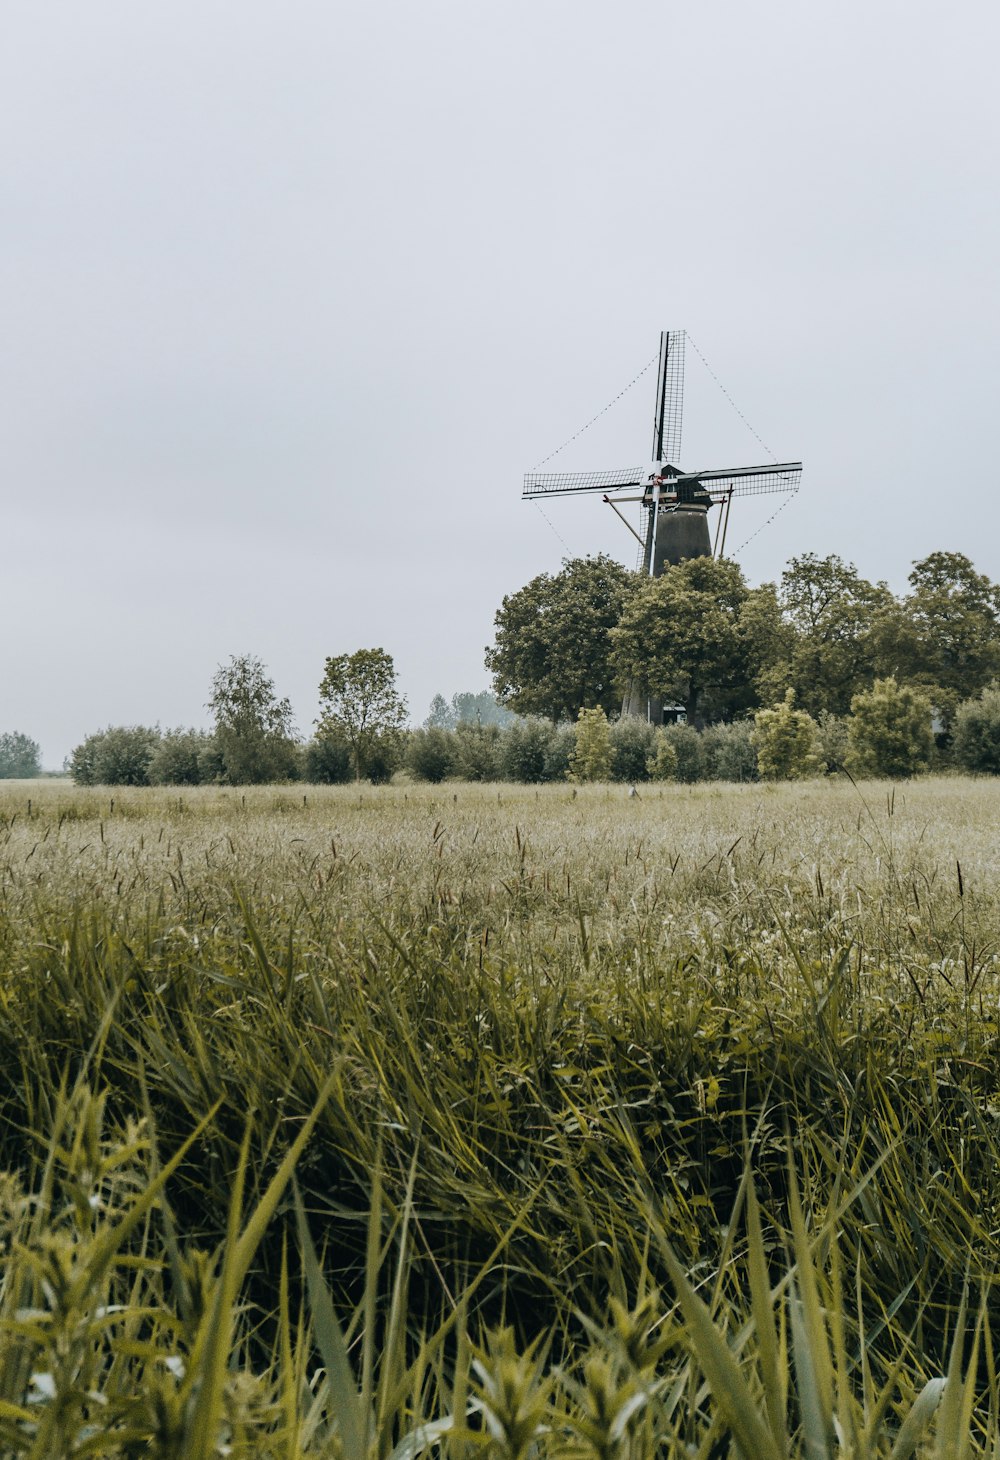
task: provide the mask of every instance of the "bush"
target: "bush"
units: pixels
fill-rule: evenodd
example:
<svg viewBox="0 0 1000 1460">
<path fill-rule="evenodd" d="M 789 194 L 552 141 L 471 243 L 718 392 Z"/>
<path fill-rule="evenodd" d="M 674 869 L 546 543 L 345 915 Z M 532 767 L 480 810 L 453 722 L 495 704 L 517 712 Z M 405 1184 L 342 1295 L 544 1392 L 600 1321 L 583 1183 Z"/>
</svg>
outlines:
<svg viewBox="0 0 1000 1460">
<path fill-rule="evenodd" d="M 955 761 L 965 771 L 995 775 L 1000 773 L 1000 687 L 995 684 L 984 690 L 979 698 L 967 700 L 958 705 L 952 724 L 952 748 Z"/>
<path fill-rule="evenodd" d="M 304 748 L 304 774 L 307 781 L 313 784 L 346 784 L 355 778 L 350 748 L 345 738 L 325 733 L 308 742 Z"/>
<path fill-rule="evenodd" d="M 707 767 L 707 760 L 701 735 L 690 725 L 678 723 L 664 727 L 663 733 L 667 741 L 673 748 L 677 757 L 676 779 L 681 782 L 691 783 L 704 779 Z"/>
<path fill-rule="evenodd" d="M 759 773 L 763 778 L 771 780 L 793 780 L 820 773 L 825 769 L 819 748 L 818 725 L 806 711 L 794 709 L 795 691 L 789 687 L 782 702 L 771 708 L 759 710 L 754 719 L 753 741 L 757 751 Z"/>
<path fill-rule="evenodd" d="M 0 779 L 37 778 L 41 773 L 40 746 L 26 735 L 19 732 L 0 733 Z"/>
<path fill-rule="evenodd" d="M 610 728 L 604 711 L 600 706 L 593 708 L 580 708 L 575 729 L 574 748 L 571 754 L 567 770 L 568 778 L 576 782 L 605 781 L 610 779 L 613 753 Z"/>
<path fill-rule="evenodd" d="M 552 727 L 546 751 L 545 766 L 545 780 L 550 781 L 563 781 L 568 778 L 571 758 L 576 746 L 576 736 L 575 727 L 570 725 L 561 725 Z"/>
<path fill-rule="evenodd" d="M 836 715 L 825 709 L 819 712 L 818 725 L 818 739 L 820 752 L 828 773 L 843 771 L 847 763 L 849 751 L 849 726 L 847 718 Z"/>
<path fill-rule="evenodd" d="M 513 722 L 504 732 L 500 744 L 500 771 L 506 780 L 525 783 L 538 783 L 547 780 L 547 752 L 554 731 L 551 723 L 541 718 L 532 717 Z"/>
<path fill-rule="evenodd" d="M 409 734 L 404 759 L 404 765 L 416 779 L 438 784 L 453 772 L 455 758 L 453 733 L 436 725 L 426 728 L 414 730 Z"/>
<path fill-rule="evenodd" d="M 852 719 L 849 728 L 848 766 L 854 774 L 904 778 L 927 768 L 933 750 L 932 707 L 925 695 L 911 686 L 897 685 L 894 678 L 875 681 L 872 691 L 854 696 L 851 703 Z"/>
<path fill-rule="evenodd" d="M 160 738 L 159 730 L 141 726 L 119 726 L 96 732 L 88 737 L 71 753 L 69 770 L 78 785 L 115 785 L 144 786 L 149 784 L 149 767 Z"/>
<path fill-rule="evenodd" d="M 729 723 L 721 723 L 708 727 L 702 734 L 702 746 L 705 762 L 705 775 L 710 779 L 733 782 L 750 782 L 758 779 L 757 751 L 753 741 L 753 722 L 740 720 Z"/>
<path fill-rule="evenodd" d="M 631 784 L 647 780 L 650 775 L 646 764 L 655 753 L 656 741 L 656 728 L 646 721 L 633 717 L 624 717 L 611 726 L 611 779 Z"/>
<path fill-rule="evenodd" d="M 487 781 L 496 779 L 499 772 L 500 744 L 500 730 L 495 726 L 484 726 L 462 723 L 455 729 L 454 736 L 456 773 L 463 779 L 473 781 Z"/>
<path fill-rule="evenodd" d="M 661 728 L 656 732 L 653 752 L 647 762 L 647 772 L 650 778 L 657 781 L 671 780 L 676 778 L 678 763 L 677 751 L 666 734 L 665 729 Z"/>
<path fill-rule="evenodd" d="M 173 731 L 165 731 L 154 749 L 147 768 L 148 781 L 152 785 L 197 785 L 203 782 L 203 767 L 207 769 L 211 763 L 207 752 L 210 746 L 215 748 L 215 737 L 203 731 L 179 728 Z"/>
</svg>

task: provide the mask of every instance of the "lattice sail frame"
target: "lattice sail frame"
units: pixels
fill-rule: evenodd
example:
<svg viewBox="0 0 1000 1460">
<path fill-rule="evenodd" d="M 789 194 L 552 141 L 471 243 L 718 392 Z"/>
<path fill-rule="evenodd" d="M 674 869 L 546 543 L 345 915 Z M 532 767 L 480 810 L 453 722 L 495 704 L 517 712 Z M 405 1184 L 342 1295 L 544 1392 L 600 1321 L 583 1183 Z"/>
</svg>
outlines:
<svg viewBox="0 0 1000 1460">
<path fill-rule="evenodd" d="M 797 491 L 800 485 L 802 462 L 790 462 L 748 467 L 706 470 L 663 475 L 661 491 L 661 504 L 669 507 L 676 485 L 683 483 L 700 483 L 712 497 L 744 496 Z M 649 481 L 649 468 L 630 467 L 592 472 L 574 472 L 564 473 L 530 472 L 525 474 L 522 496 L 526 498 L 597 491 L 612 492 L 632 488 L 643 488 L 644 496 L 652 500 L 652 488 Z"/>
</svg>

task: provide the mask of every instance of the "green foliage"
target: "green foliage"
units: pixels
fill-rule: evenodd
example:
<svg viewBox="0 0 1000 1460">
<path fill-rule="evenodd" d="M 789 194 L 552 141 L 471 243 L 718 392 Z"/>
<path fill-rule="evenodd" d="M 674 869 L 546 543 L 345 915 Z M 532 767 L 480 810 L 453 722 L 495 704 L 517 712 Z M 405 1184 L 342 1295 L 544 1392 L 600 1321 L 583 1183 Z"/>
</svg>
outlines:
<svg viewBox="0 0 1000 1460">
<path fill-rule="evenodd" d="M 822 773 L 825 768 L 822 758 L 817 724 L 807 712 L 795 708 L 795 691 L 789 688 L 782 703 L 769 709 L 758 710 L 754 720 L 753 741 L 757 751 L 758 769 L 762 778 L 770 780 L 792 780 Z"/>
<path fill-rule="evenodd" d="M 277 699 L 273 682 L 260 659 L 251 655 L 231 656 L 228 665 L 219 667 L 213 678 L 208 706 L 215 716 L 215 736 L 227 781 L 233 785 L 257 784 L 295 778 L 298 768 L 291 708 L 287 699 Z"/>
<path fill-rule="evenodd" d="M 575 745 L 569 760 L 568 778 L 575 782 L 606 781 L 611 777 L 613 753 L 610 727 L 604 709 L 598 706 L 590 708 L 580 708 L 575 729 Z"/>
<path fill-rule="evenodd" d="M 707 761 L 703 737 L 694 727 L 681 723 L 663 727 L 663 735 L 667 743 L 672 746 L 677 758 L 676 779 L 683 783 L 694 783 L 704 778 L 707 767 Z"/>
<path fill-rule="evenodd" d="M 649 774 L 648 761 L 655 752 L 656 737 L 654 726 L 636 717 L 626 716 L 615 722 L 610 729 L 611 751 L 611 780 L 632 784 L 646 780 Z"/>
<path fill-rule="evenodd" d="M 904 605 L 911 632 L 896 647 L 894 671 L 902 678 L 930 689 L 931 685 L 953 693 L 952 706 L 941 704 L 939 708 L 949 710 L 961 698 L 972 696 L 987 686 L 1000 670 L 1000 589 L 985 576 L 976 572 L 968 557 L 959 553 L 936 552 L 915 563 L 909 577 L 911 591 Z M 930 696 L 934 704 L 941 697 Z"/>
<path fill-rule="evenodd" d="M 0 1451 L 11 1456 L 149 1456 L 153 1460 L 416 1460 L 425 1455 L 637 1460 L 730 1454 L 787 1460 L 985 1459 L 998 1453 L 996 1218 L 1000 1205 L 997 1028 L 999 905 L 992 888 L 998 783 L 948 778 L 864 806 L 846 780 L 758 791 L 652 786 L 633 802 L 608 785 L 442 792 L 433 787 L 315 790 L 126 790 L 116 797 L 51 783 L 0 794 L 4 847 L 0 1055 L 12 1077 L 0 1098 Z M 960 828 L 963 881 L 955 876 L 955 828 Z"/>
<path fill-rule="evenodd" d="M 614 669 L 620 684 L 636 680 L 646 685 L 652 694 L 684 704 L 690 724 L 700 724 L 705 694 L 712 691 L 718 709 L 730 693 L 738 693 L 750 675 L 747 642 L 740 629 L 740 614 L 748 593 L 741 570 L 735 563 L 705 557 L 692 559 L 667 568 L 660 577 L 644 579 L 625 609 L 612 635 Z"/>
<path fill-rule="evenodd" d="M 69 766 L 71 776 L 78 785 L 144 786 L 149 784 L 149 770 L 159 739 L 159 730 L 141 726 L 117 726 L 93 733 L 72 751 Z"/>
<path fill-rule="evenodd" d="M 955 762 L 964 770 L 975 773 L 995 775 L 1000 774 L 1000 686 L 993 684 L 984 690 L 978 698 L 964 701 L 957 708 L 952 727 L 953 740 L 952 749 Z"/>
<path fill-rule="evenodd" d="M 477 692 L 460 692 L 453 695 L 450 706 L 454 725 L 466 723 L 486 726 L 493 725 L 503 728 L 511 727 L 516 721 L 516 716 L 498 702 L 494 695 L 487 690 Z"/>
<path fill-rule="evenodd" d="M 634 587 L 636 577 L 604 554 L 594 558 L 566 560 L 558 575 L 541 574 L 516 593 L 505 597 L 495 619 L 496 635 L 495 645 L 486 651 L 486 667 L 491 671 L 496 695 L 503 704 L 522 715 L 541 715 L 553 720 L 576 720 L 579 710 L 612 702 L 617 696 L 611 661 L 611 634 Z"/>
<path fill-rule="evenodd" d="M 751 782 L 758 779 L 757 753 L 753 737 L 753 721 L 740 721 L 709 725 L 702 733 L 702 749 L 704 757 L 704 774 L 707 779 L 735 782 Z"/>
<path fill-rule="evenodd" d="M 41 774 L 41 753 L 39 744 L 23 733 L 15 731 L 0 733 L 0 779 L 36 778 Z"/>
<path fill-rule="evenodd" d="M 551 723 L 536 717 L 530 717 L 513 723 L 504 731 L 500 740 L 499 761 L 500 772 L 505 779 L 522 783 L 540 783 L 549 779 L 550 747 L 556 730 Z"/>
<path fill-rule="evenodd" d="M 431 702 L 428 715 L 423 724 L 423 728 L 428 729 L 448 731 L 454 729 L 456 721 L 455 713 L 441 694 L 435 694 Z"/>
<path fill-rule="evenodd" d="M 350 746 L 345 737 L 331 733 L 317 736 L 304 746 L 304 778 L 311 783 L 333 785 L 344 784 L 354 779 L 354 769 Z"/>
<path fill-rule="evenodd" d="M 647 761 L 646 769 L 650 779 L 656 781 L 667 781 L 676 779 L 678 767 L 678 755 L 676 749 L 662 727 L 656 730 L 653 752 Z"/>
<path fill-rule="evenodd" d="M 933 751 L 932 708 L 929 700 L 918 690 L 910 686 L 899 686 L 893 678 L 877 681 L 870 692 L 854 696 L 851 704 L 852 716 L 849 728 L 848 767 L 854 774 L 899 778 L 914 775 L 927 768 Z"/>
<path fill-rule="evenodd" d="M 893 612 L 894 600 L 885 583 L 874 585 L 861 577 L 853 564 L 846 564 L 835 554 L 822 559 L 811 553 L 791 559 L 780 584 L 780 601 L 786 620 L 794 630 L 794 640 L 787 646 L 785 662 L 772 665 L 766 678 L 767 699 L 776 700 L 788 686 L 794 688 L 799 705 L 815 717 L 824 709 L 839 715 L 848 711 L 852 695 L 871 685 L 878 657 L 878 636 L 875 630 L 882 615 Z"/>
<path fill-rule="evenodd" d="M 320 736 L 333 735 L 344 737 L 350 746 L 357 779 L 366 777 L 376 782 L 387 780 L 403 757 L 402 731 L 406 720 L 406 703 L 397 690 L 395 667 L 391 656 L 380 647 L 328 658 L 319 690 L 321 716 L 317 723 Z"/>
<path fill-rule="evenodd" d="M 412 731 L 408 736 L 404 761 L 405 766 L 416 779 L 439 784 L 453 772 L 455 760 L 454 749 L 454 737 L 442 728 L 432 726 Z"/>
<path fill-rule="evenodd" d="M 456 727 L 454 734 L 454 762 L 456 774 L 462 779 L 475 782 L 496 780 L 500 774 L 501 734 L 497 726 L 462 723 Z"/>
<path fill-rule="evenodd" d="M 155 746 L 147 767 L 147 777 L 150 785 L 197 785 L 215 778 L 210 772 L 215 762 L 222 756 L 214 736 L 200 730 L 179 728 L 164 731 Z"/>
<path fill-rule="evenodd" d="M 818 716 L 817 731 L 820 754 L 828 773 L 832 773 L 844 770 L 847 764 L 849 755 L 849 721 L 847 717 L 837 716 L 823 709 Z"/>
</svg>

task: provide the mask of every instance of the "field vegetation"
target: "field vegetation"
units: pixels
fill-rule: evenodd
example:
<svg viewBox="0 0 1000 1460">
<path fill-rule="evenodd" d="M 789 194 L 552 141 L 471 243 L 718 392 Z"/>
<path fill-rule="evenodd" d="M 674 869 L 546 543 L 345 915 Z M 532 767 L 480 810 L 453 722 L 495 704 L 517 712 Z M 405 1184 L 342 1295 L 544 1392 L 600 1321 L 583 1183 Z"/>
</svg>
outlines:
<svg viewBox="0 0 1000 1460">
<path fill-rule="evenodd" d="M 1000 903 L 999 787 L 991 779 L 852 784 L 841 778 L 776 785 L 597 784 L 125 789 L 10 782 L 0 793 L 0 1157 L 7 1174 L 0 1185 L 0 1454 L 410 1458 L 436 1447 L 449 1456 L 954 1456 L 996 1454 L 997 1235 L 1000 1228 Z"/>
</svg>

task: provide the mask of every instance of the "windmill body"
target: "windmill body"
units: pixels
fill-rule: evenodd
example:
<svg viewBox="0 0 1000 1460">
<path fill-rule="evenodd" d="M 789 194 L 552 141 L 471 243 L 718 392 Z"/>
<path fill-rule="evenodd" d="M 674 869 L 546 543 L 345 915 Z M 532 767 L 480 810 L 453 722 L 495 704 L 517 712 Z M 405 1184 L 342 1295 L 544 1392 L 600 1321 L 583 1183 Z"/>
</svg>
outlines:
<svg viewBox="0 0 1000 1460">
<path fill-rule="evenodd" d="M 799 489 L 802 469 L 801 461 L 685 472 L 675 465 L 680 459 L 683 415 L 685 332 L 663 332 L 661 336 L 651 461 L 647 468 L 626 468 L 592 472 L 555 473 L 534 471 L 525 475 L 523 497 L 534 498 L 600 492 L 640 543 L 637 570 L 655 578 L 667 568 L 694 557 L 723 554 L 732 498 L 771 493 L 793 493 Z M 659 722 L 664 718 L 663 706 L 636 684 L 626 694 L 622 712 Z M 631 527 L 619 508 L 627 503 L 640 505 L 641 530 Z M 720 507 L 713 543 L 708 514 L 714 505 Z"/>
</svg>

